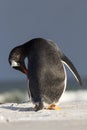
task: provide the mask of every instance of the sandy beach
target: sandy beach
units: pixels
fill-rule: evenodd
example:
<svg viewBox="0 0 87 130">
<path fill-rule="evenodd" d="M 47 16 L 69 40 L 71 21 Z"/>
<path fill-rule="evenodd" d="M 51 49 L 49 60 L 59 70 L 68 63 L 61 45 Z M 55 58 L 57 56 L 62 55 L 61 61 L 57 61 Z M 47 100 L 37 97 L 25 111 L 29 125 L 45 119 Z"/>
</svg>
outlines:
<svg viewBox="0 0 87 130">
<path fill-rule="evenodd" d="M 61 109 L 56 111 L 52 110 L 41 110 L 37 112 L 36 113 L 33 109 L 33 105 L 30 103 L 23 103 L 19 104 L 15 103 L 11 103 L 1 104 L 0 107 L 0 129 L 7 129 L 11 130 L 18 129 L 24 130 L 22 129 L 32 129 L 30 130 L 38 129 L 38 130 L 42 129 L 42 130 L 46 129 L 50 129 L 50 130 L 54 129 L 67 130 L 65 129 L 74 130 L 72 129 L 81 130 L 87 130 L 87 102 L 85 101 L 77 101 L 79 102 L 73 101 L 75 102 L 62 102 L 58 105 L 62 108 Z"/>
<path fill-rule="evenodd" d="M 35 121 L 21 122 L 4 123 L 0 123 L 0 129 L 3 130 L 25 130 L 23 129 L 30 130 L 28 129 L 32 130 L 36 130 L 34 129 L 39 130 L 50 130 L 48 129 L 53 130 L 59 130 L 57 129 L 62 130 L 68 130 L 66 129 L 71 130 L 87 130 L 87 120 L 73 120 L 75 121 L 68 120 L 70 121 Z"/>
</svg>

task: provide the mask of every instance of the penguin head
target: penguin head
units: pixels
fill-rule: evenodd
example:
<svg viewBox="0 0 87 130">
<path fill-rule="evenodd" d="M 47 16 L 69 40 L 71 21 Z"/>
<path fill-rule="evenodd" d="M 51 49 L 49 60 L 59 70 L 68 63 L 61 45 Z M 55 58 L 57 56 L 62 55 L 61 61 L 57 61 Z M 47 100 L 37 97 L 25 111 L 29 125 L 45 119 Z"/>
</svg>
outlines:
<svg viewBox="0 0 87 130">
<path fill-rule="evenodd" d="M 26 74 L 28 74 L 28 70 L 26 68 L 24 60 L 25 57 L 24 57 L 22 49 L 20 47 L 16 47 L 10 52 L 9 57 L 8 61 L 9 59 L 9 65 L 10 63 L 11 67 L 22 72 Z"/>
</svg>

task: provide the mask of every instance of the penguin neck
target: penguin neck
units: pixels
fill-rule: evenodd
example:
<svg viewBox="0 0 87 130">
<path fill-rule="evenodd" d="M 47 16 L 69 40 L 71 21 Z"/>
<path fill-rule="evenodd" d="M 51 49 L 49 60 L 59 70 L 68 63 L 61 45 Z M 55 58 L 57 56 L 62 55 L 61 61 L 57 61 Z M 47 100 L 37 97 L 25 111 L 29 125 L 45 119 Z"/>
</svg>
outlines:
<svg viewBox="0 0 87 130">
<path fill-rule="evenodd" d="M 32 46 L 31 42 L 27 41 L 29 42 L 27 42 L 22 45 L 21 44 L 21 48 L 25 59 L 27 56 L 28 56 L 32 49 L 31 50 Z"/>
</svg>

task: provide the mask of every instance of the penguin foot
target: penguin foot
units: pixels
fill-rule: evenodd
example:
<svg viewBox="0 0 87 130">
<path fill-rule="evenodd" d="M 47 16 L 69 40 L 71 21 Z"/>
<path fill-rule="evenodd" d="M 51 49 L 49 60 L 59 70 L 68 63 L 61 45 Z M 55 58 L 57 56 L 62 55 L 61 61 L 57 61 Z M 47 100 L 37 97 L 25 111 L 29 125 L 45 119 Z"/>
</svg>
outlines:
<svg viewBox="0 0 87 130">
<path fill-rule="evenodd" d="M 43 104 L 42 103 L 38 104 L 40 103 L 36 103 L 34 109 L 36 112 L 42 109 L 43 109 Z"/>
<path fill-rule="evenodd" d="M 47 109 L 50 110 L 59 110 L 62 109 L 58 106 L 54 104 L 50 104 Z"/>
</svg>

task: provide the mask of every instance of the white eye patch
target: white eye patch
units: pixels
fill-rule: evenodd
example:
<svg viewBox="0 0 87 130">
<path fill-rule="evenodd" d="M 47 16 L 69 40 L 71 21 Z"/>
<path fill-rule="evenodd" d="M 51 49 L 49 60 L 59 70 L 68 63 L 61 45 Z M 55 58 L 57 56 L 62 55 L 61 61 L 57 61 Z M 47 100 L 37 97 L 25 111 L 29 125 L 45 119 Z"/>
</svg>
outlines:
<svg viewBox="0 0 87 130">
<path fill-rule="evenodd" d="M 20 66 L 19 63 L 18 63 L 13 60 L 11 62 L 11 67 L 16 67 Z"/>
</svg>

